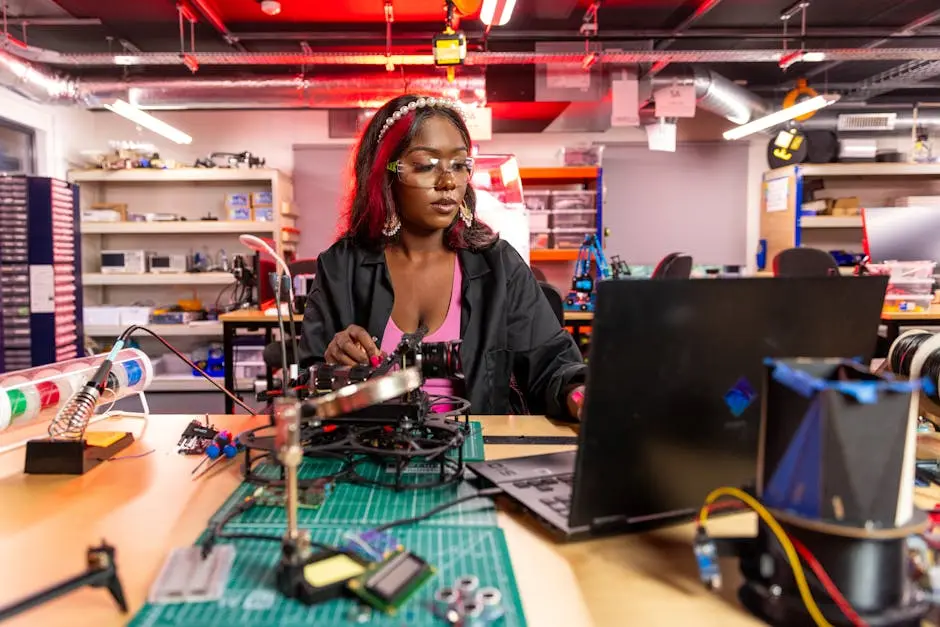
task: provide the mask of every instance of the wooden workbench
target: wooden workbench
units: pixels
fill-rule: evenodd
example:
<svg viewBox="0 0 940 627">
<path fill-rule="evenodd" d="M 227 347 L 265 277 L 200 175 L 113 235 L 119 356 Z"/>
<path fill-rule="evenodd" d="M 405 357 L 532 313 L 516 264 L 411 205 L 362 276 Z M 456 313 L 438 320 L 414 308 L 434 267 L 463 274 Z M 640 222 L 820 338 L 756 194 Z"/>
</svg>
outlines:
<svg viewBox="0 0 940 627">
<path fill-rule="evenodd" d="M 144 456 L 110 461 L 81 477 L 23 475 L 23 448 L 0 455 L 0 583 L 0 606 L 83 570 L 85 548 L 104 539 L 117 548 L 117 567 L 132 611 L 138 610 L 170 549 L 193 543 L 211 516 L 239 483 L 238 470 L 232 465 L 209 477 L 193 481 L 190 472 L 197 460 L 175 453 L 176 440 L 192 415 L 152 415 L 138 441 L 120 455 L 148 454 Z M 723 598 L 706 592 L 699 583 L 691 548 L 692 529 L 686 525 L 651 533 L 558 545 L 520 515 L 500 512 L 529 625 L 538 627 L 555 625 L 613 627 L 689 624 L 728 627 L 760 624 L 738 607 L 733 595 L 737 579 L 734 562 L 726 563 L 729 586 Z M 120 614 L 105 590 L 85 588 L 14 618 L 4 625 L 83 626 L 107 627 L 126 624 L 129 617 Z M 574 435 L 572 427 L 529 416 L 482 417 L 485 435 Z M 561 448 L 530 445 L 487 445 L 487 457 L 496 458 L 557 451 Z M 755 521 L 749 514 L 714 520 L 715 533 L 754 533 Z M 125 418 L 102 421 L 90 429 L 142 431 L 143 421 Z M 242 416 L 215 416 L 216 427 L 239 431 L 258 420 Z"/>
</svg>

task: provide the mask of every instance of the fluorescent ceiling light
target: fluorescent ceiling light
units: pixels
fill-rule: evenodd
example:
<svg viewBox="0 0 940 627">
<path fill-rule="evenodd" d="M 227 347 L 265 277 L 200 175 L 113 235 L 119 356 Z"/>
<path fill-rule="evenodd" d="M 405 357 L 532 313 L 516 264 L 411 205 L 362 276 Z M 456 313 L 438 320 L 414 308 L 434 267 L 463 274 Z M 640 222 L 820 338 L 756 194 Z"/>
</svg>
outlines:
<svg viewBox="0 0 940 627">
<path fill-rule="evenodd" d="M 484 0 L 480 16 L 481 21 L 488 26 L 502 26 L 508 23 L 512 15 L 517 0 Z"/>
<path fill-rule="evenodd" d="M 838 101 L 840 97 L 838 94 L 826 94 L 802 101 L 790 107 L 785 108 L 727 131 L 722 136 L 727 140 L 735 140 L 772 127 L 802 116 L 808 113 L 821 109 Z"/>
<path fill-rule="evenodd" d="M 172 126 L 158 119 L 146 112 L 122 100 L 118 99 L 111 104 L 103 105 L 109 110 L 147 129 L 179 144 L 192 144 L 192 137 Z"/>
</svg>

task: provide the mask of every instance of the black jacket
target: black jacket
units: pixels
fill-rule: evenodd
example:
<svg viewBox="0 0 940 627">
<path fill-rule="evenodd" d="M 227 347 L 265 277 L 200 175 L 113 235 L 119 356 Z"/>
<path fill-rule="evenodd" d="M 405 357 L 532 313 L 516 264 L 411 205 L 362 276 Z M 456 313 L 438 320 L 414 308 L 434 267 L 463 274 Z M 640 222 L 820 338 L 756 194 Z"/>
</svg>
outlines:
<svg viewBox="0 0 940 627">
<path fill-rule="evenodd" d="M 480 252 L 460 251 L 458 257 L 462 272 L 461 356 L 468 398 L 473 414 L 501 414 L 520 413 L 510 382 L 512 374 L 530 412 L 561 419 L 569 418 L 565 396 L 570 386 L 583 383 L 586 369 L 576 344 L 559 323 L 533 275 L 519 254 L 506 241 L 498 240 L 493 246 Z M 366 250 L 345 237 L 320 255 L 314 284 L 307 298 L 298 363 L 303 370 L 323 360 L 326 349 L 335 334 L 353 324 L 361 326 L 381 342 L 393 305 L 393 291 L 383 252 Z"/>
</svg>

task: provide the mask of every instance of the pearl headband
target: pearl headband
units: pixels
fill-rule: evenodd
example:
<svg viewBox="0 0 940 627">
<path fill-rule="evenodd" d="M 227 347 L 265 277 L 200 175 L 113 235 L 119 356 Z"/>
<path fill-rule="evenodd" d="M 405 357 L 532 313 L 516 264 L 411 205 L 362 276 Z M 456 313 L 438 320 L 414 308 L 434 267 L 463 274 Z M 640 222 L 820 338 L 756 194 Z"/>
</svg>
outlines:
<svg viewBox="0 0 940 627">
<path fill-rule="evenodd" d="M 431 107 L 445 107 L 454 111 L 463 118 L 464 116 L 463 107 L 461 103 L 445 98 L 431 97 L 427 98 L 422 97 L 401 107 L 385 120 L 382 128 L 379 134 L 378 139 L 380 142 L 388 130 L 398 121 L 409 113 L 420 108 Z"/>
</svg>

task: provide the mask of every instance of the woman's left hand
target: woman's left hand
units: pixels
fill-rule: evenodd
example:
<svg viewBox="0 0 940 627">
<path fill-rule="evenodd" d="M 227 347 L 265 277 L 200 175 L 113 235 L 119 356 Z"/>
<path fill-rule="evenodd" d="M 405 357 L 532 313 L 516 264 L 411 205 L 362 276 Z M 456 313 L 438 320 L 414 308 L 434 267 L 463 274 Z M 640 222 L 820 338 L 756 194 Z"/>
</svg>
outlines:
<svg viewBox="0 0 940 627">
<path fill-rule="evenodd" d="M 582 385 L 573 389 L 568 395 L 567 404 L 570 415 L 575 419 L 580 420 L 584 399 L 584 393 L 585 387 Z"/>
</svg>

